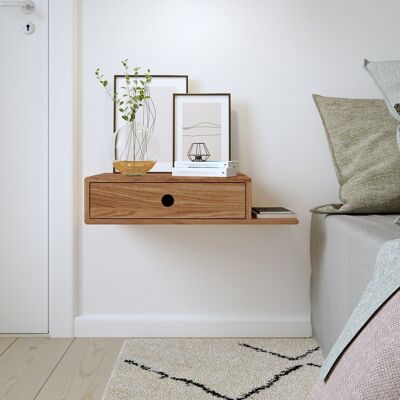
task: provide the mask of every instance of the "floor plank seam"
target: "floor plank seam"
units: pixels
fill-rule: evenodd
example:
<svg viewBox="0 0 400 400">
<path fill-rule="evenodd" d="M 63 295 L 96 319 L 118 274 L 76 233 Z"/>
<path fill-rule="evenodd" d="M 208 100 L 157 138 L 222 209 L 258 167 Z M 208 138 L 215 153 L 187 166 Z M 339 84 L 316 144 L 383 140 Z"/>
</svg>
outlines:
<svg viewBox="0 0 400 400">
<path fill-rule="evenodd" d="M 71 341 L 71 342 L 68 346 L 65 351 L 60 358 L 52 370 L 49 375 L 43 383 L 39 390 L 35 396 L 33 400 L 36 400 L 43 389 L 61 362 L 64 358 L 67 353 L 74 342 L 76 338 L 74 337 Z"/>
<path fill-rule="evenodd" d="M 14 340 L 0 353 L 0 357 L 16 342 L 18 338 L 14 338 Z"/>
</svg>

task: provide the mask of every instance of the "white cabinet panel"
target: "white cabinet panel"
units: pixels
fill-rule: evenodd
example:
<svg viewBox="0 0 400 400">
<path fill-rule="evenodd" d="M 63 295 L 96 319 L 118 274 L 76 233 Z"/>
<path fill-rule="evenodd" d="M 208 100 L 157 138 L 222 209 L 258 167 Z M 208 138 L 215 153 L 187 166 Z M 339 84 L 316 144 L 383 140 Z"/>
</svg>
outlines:
<svg viewBox="0 0 400 400">
<path fill-rule="evenodd" d="M 48 329 L 48 4 L 47 0 L 35 0 L 36 8 L 31 15 L 24 14 L 20 8 L 0 8 L 0 213 L 0 333 L 46 333 Z M 24 34 L 24 28 L 28 23 L 32 30 L 32 22 L 36 28 L 33 34 Z"/>
</svg>

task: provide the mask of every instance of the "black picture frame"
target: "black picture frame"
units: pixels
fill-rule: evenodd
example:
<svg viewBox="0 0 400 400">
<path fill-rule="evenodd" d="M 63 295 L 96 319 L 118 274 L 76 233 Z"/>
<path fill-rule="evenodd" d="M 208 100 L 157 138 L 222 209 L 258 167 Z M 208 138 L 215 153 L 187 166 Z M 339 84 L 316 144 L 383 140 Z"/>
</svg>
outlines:
<svg viewBox="0 0 400 400">
<path fill-rule="evenodd" d="M 185 96 L 187 97 L 192 96 L 226 96 L 228 100 L 228 119 L 227 123 L 228 127 L 228 157 L 231 161 L 231 94 L 229 93 L 181 93 L 179 94 L 174 94 L 173 97 L 173 163 L 177 162 L 176 155 L 176 133 L 177 135 L 176 128 L 176 98 Z M 227 159 L 222 161 L 228 161 Z"/>
</svg>

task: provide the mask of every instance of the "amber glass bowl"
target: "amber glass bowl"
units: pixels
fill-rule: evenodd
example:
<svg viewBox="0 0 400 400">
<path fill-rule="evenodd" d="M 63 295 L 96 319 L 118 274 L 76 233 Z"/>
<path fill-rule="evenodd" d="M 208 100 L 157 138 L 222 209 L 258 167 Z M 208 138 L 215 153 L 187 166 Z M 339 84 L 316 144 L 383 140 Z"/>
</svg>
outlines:
<svg viewBox="0 0 400 400">
<path fill-rule="evenodd" d="M 126 175 L 137 176 L 144 175 L 153 168 L 156 163 L 155 161 L 113 161 L 113 167 L 119 172 Z"/>
</svg>

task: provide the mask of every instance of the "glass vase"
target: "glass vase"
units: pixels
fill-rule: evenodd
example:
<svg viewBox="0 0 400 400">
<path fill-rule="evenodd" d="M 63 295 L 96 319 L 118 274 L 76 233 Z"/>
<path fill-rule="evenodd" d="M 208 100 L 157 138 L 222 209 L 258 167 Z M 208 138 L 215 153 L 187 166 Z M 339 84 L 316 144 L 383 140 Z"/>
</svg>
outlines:
<svg viewBox="0 0 400 400">
<path fill-rule="evenodd" d="M 158 145 L 152 129 L 146 128 L 139 121 L 135 120 L 127 123 L 114 133 L 114 154 L 113 167 L 122 174 L 136 176 L 145 174 L 153 168 L 157 161 L 158 153 Z"/>
</svg>

